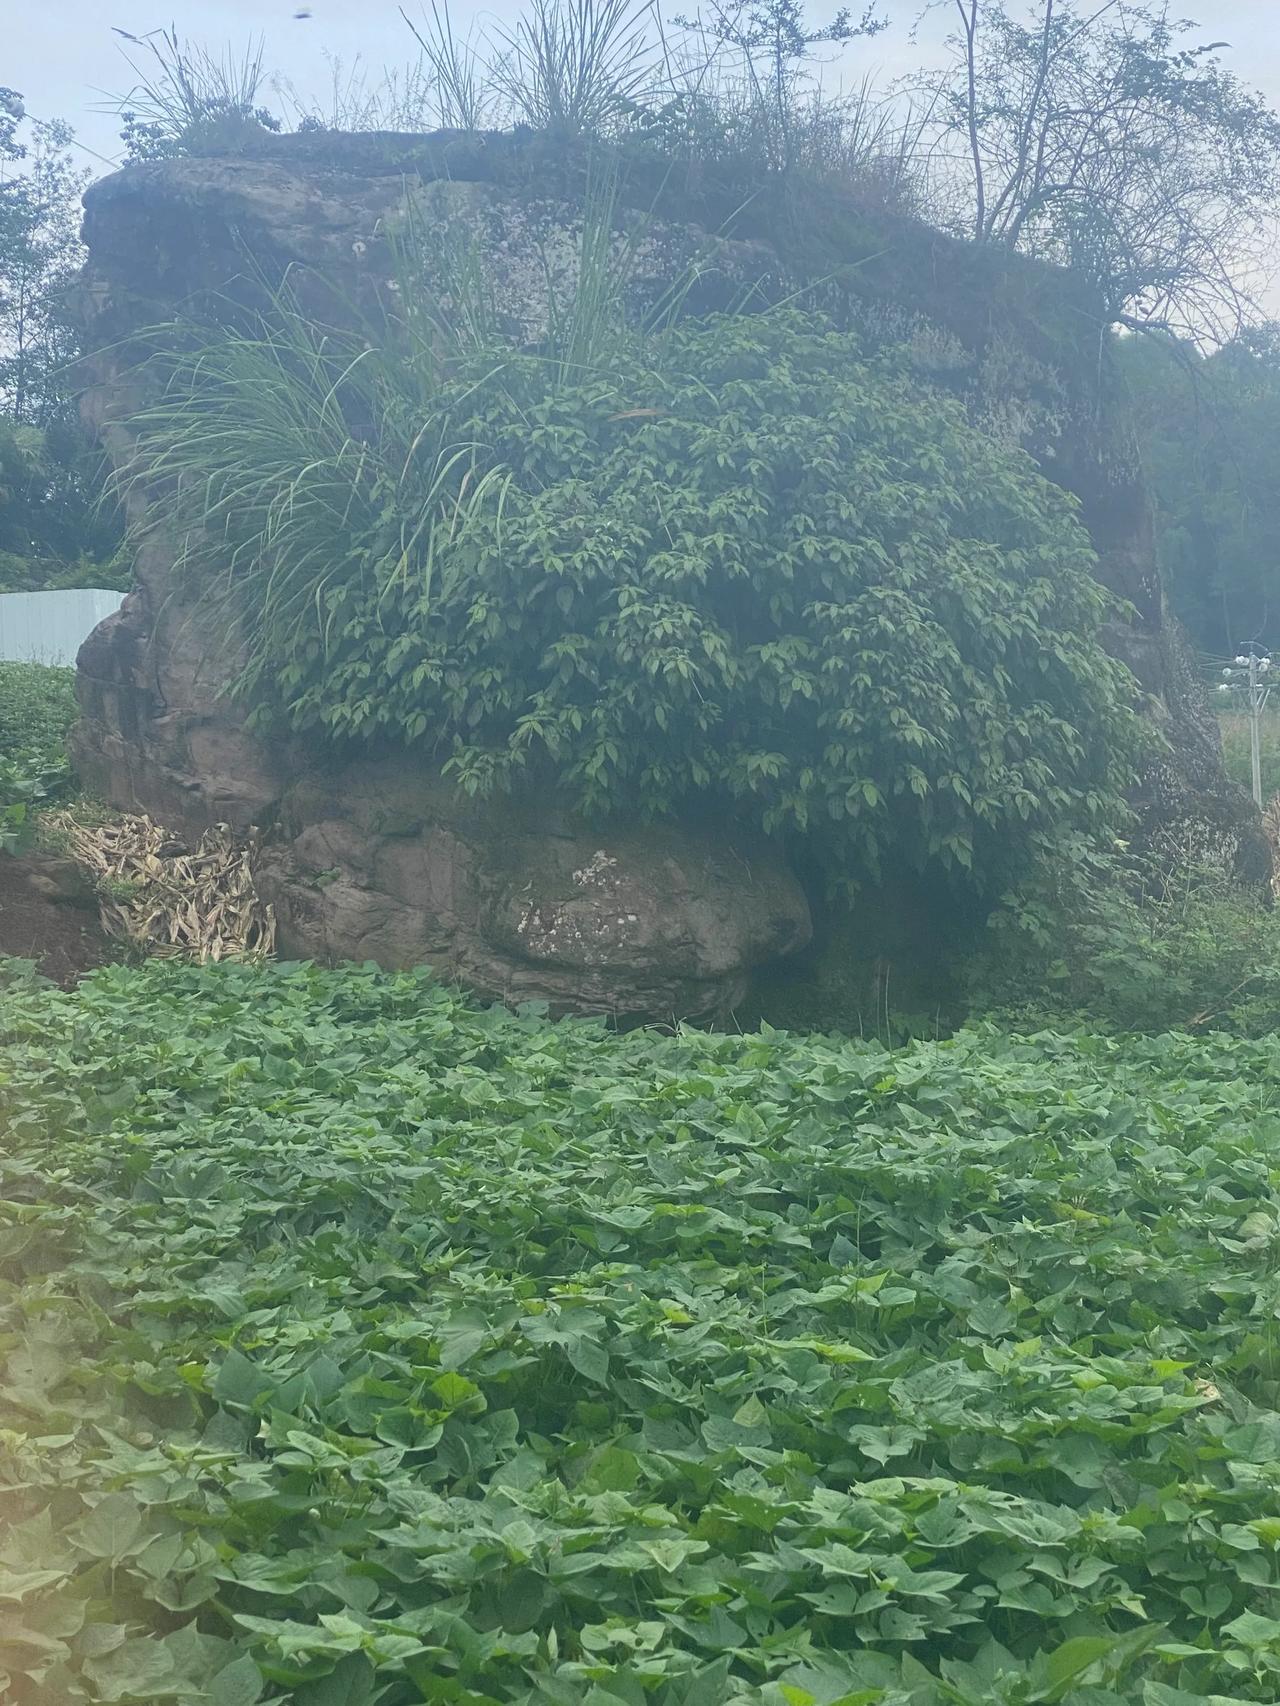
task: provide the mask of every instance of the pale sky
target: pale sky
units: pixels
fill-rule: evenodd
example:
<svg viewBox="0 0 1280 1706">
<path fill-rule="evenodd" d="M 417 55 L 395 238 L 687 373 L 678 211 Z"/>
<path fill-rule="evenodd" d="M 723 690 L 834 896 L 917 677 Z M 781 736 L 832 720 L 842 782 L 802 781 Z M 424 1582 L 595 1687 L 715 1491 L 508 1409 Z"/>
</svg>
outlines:
<svg viewBox="0 0 1280 1706">
<path fill-rule="evenodd" d="M 330 85 L 325 50 L 349 64 L 358 57 L 372 67 L 401 64 L 413 56 L 414 44 L 393 0 L 0 0 L 0 83 L 21 91 L 31 114 L 71 121 L 87 151 L 84 162 L 104 171 L 119 151 L 117 121 L 96 109 L 106 92 L 122 93 L 133 80 L 111 29 L 115 24 L 138 35 L 173 22 L 183 35 L 216 48 L 263 35 L 267 68 L 292 80 L 301 90 L 320 96 Z M 1224 38 L 1232 45 L 1222 59 L 1280 108 L 1280 0 L 1182 0 L 1172 9 L 1197 18 L 1209 39 Z M 872 41 L 852 44 L 840 68 L 845 80 L 859 80 L 869 71 L 886 82 L 936 55 L 949 9 L 945 7 L 924 24 L 917 45 L 909 39 L 924 0 L 884 0 L 880 11 L 890 19 L 890 29 Z M 476 15 L 509 17 L 519 9 L 518 0 L 499 0 L 485 8 L 454 0 L 455 21 Z M 807 16 L 821 24 L 838 8 L 810 2 Z M 406 9 L 417 16 L 421 0 L 408 0 Z M 696 11 L 696 0 L 682 0 L 679 9 Z"/>
</svg>

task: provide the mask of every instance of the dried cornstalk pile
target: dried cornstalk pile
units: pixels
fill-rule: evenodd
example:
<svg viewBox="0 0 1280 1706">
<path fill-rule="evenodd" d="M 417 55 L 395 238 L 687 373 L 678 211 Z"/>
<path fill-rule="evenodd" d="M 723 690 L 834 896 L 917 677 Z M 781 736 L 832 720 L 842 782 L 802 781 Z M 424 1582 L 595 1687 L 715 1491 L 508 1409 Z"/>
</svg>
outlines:
<svg viewBox="0 0 1280 1706">
<path fill-rule="evenodd" d="M 188 957 L 206 961 L 269 955 L 275 948 L 274 910 L 257 896 L 252 869 L 255 839 L 239 844 L 228 826 L 219 824 L 205 833 L 194 851 L 186 851 L 176 839 L 147 816 L 125 816 L 104 824 L 86 825 L 65 813 L 49 815 L 46 825 L 65 834 L 72 856 L 93 876 L 104 931 L 154 957 Z"/>
</svg>

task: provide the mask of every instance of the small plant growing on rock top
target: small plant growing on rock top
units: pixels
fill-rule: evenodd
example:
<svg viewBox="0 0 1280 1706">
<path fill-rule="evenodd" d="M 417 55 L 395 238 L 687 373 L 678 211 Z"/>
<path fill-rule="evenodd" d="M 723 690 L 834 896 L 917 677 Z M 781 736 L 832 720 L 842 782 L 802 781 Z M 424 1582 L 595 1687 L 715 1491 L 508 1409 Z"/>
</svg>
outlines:
<svg viewBox="0 0 1280 1706">
<path fill-rule="evenodd" d="M 870 348 L 816 316 L 789 310 L 630 328 L 600 309 L 599 262 L 578 286 L 592 313 L 554 315 L 539 346 L 512 348 L 479 321 L 442 359 L 439 321 L 405 278 L 382 325 L 343 331 L 316 325 L 286 290 L 249 326 L 186 327 L 152 357 L 161 386 L 136 420 L 137 456 L 126 478 L 167 492 L 153 519 L 184 538 L 185 568 L 234 620 L 245 657 L 237 685 L 262 719 L 343 744 L 387 738 L 420 746 L 470 794 L 553 786 L 584 813 L 728 810 L 807 840 L 831 876 L 856 879 L 890 856 L 1003 879 L 1037 838 L 1106 823 L 1117 808 L 1135 738 L 1126 674 L 1100 644 L 1108 603 L 1071 501 L 1014 454 L 969 427 L 958 405 L 918 381 L 901 351 Z"/>
<path fill-rule="evenodd" d="M 153 30 L 140 37 L 117 27 L 114 33 L 141 53 L 140 61 L 123 52 L 136 81 L 129 92 L 108 101 L 108 110 L 117 111 L 123 126 L 121 134 L 130 161 L 164 159 L 191 153 L 233 152 L 254 131 L 281 129 L 279 120 L 256 101 L 263 78 L 263 38 L 249 42 L 238 56 L 229 48 L 219 54 L 185 40 L 172 26 Z"/>
<path fill-rule="evenodd" d="M 966 965 L 970 1010 L 1018 1027 L 1063 1029 L 1078 1023 L 1118 1031 L 1226 1031 L 1257 1037 L 1273 1035 L 1280 1024 L 1280 920 L 1266 893 L 1250 890 L 1203 853 L 1189 833 L 1181 845 L 1168 846 L 1160 856 L 1120 844 L 1107 852 L 1083 845 L 1067 848 L 1055 866 L 1035 871 L 991 913 L 984 943 Z"/>
</svg>

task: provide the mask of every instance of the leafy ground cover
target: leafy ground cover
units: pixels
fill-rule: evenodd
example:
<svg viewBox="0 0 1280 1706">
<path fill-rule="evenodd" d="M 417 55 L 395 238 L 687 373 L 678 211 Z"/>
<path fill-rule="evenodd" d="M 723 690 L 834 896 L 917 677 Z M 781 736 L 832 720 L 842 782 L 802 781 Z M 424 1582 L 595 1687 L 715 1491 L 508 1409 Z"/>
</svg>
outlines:
<svg viewBox="0 0 1280 1706">
<path fill-rule="evenodd" d="M 389 1706 L 418 1701 L 566 1706 L 943 1706 L 1273 1701 L 1280 1692 L 1280 1355 L 1275 1322 L 1280 1293 L 1280 1059 L 1270 1042 L 974 1033 L 893 1052 L 837 1038 L 630 1034 L 469 1007 L 421 974 L 157 964 L 103 969 L 70 994 L 11 971 L 1 999 L 0 1354 L 4 1359 L 0 1483 L 0 1692 L 20 1706 L 80 1701 Z"/>
<path fill-rule="evenodd" d="M 74 670 L 35 663 L 0 661 L 0 851 L 17 851 L 30 838 L 35 810 L 69 790 L 71 775 L 65 737 L 75 717 Z"/>
<path fill-rule="evenodd" d="M 66 761 L 65 738 L 75 714 L 74 669 L 34 663 L 6 661 L 0 662 L 0 759 L 15 763 L 40 760 L 51 764 Z"/>
</svg>

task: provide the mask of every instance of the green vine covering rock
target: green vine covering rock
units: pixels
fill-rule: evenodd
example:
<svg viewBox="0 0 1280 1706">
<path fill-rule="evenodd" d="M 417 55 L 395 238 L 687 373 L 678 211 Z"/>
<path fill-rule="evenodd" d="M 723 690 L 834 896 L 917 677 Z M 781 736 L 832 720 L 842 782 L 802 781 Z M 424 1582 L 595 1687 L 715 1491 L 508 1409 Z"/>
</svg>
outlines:
<svg viewBox="0 0 1280 1706">
<path fill-rule="evenodd" d="M 556 785 L 582 811 L 664 814 L 704 804 L 737 809 L 772 831 L 802 831 L 835 877 L 873 872 L 885 855 L 1004 875 L 1011 856 L 1069 825 L 1105 825 L 1125 784 L 1134 740 L 1127 675 L 1100 644 L 1108 604 L 1071 499 L 1036 474 L 1029 460 L 973 430 L 958 405 L 918 380 L 902 350 L 872 349 L 818 317 L 791 311 L 685 320 L 649 334 L 617 332 L 604 359 L 577 360 L 572 348 L 515 351 L 482 338 L 441 365 L 432 316 L 410 300 L 372 334 L 319 329 L 286 294 L 251 328 L 188 334 L 153 359 L 164 375 L 157 399 L 140 417 L 135 479 L 169 484 L 161 524 L 185 529 L 187 569 L 228 605 L 246 639 L 240 685 L 263 718 L 342 742 L 387 738 L 424 745 L 468 793 Z"/>
</svg>

